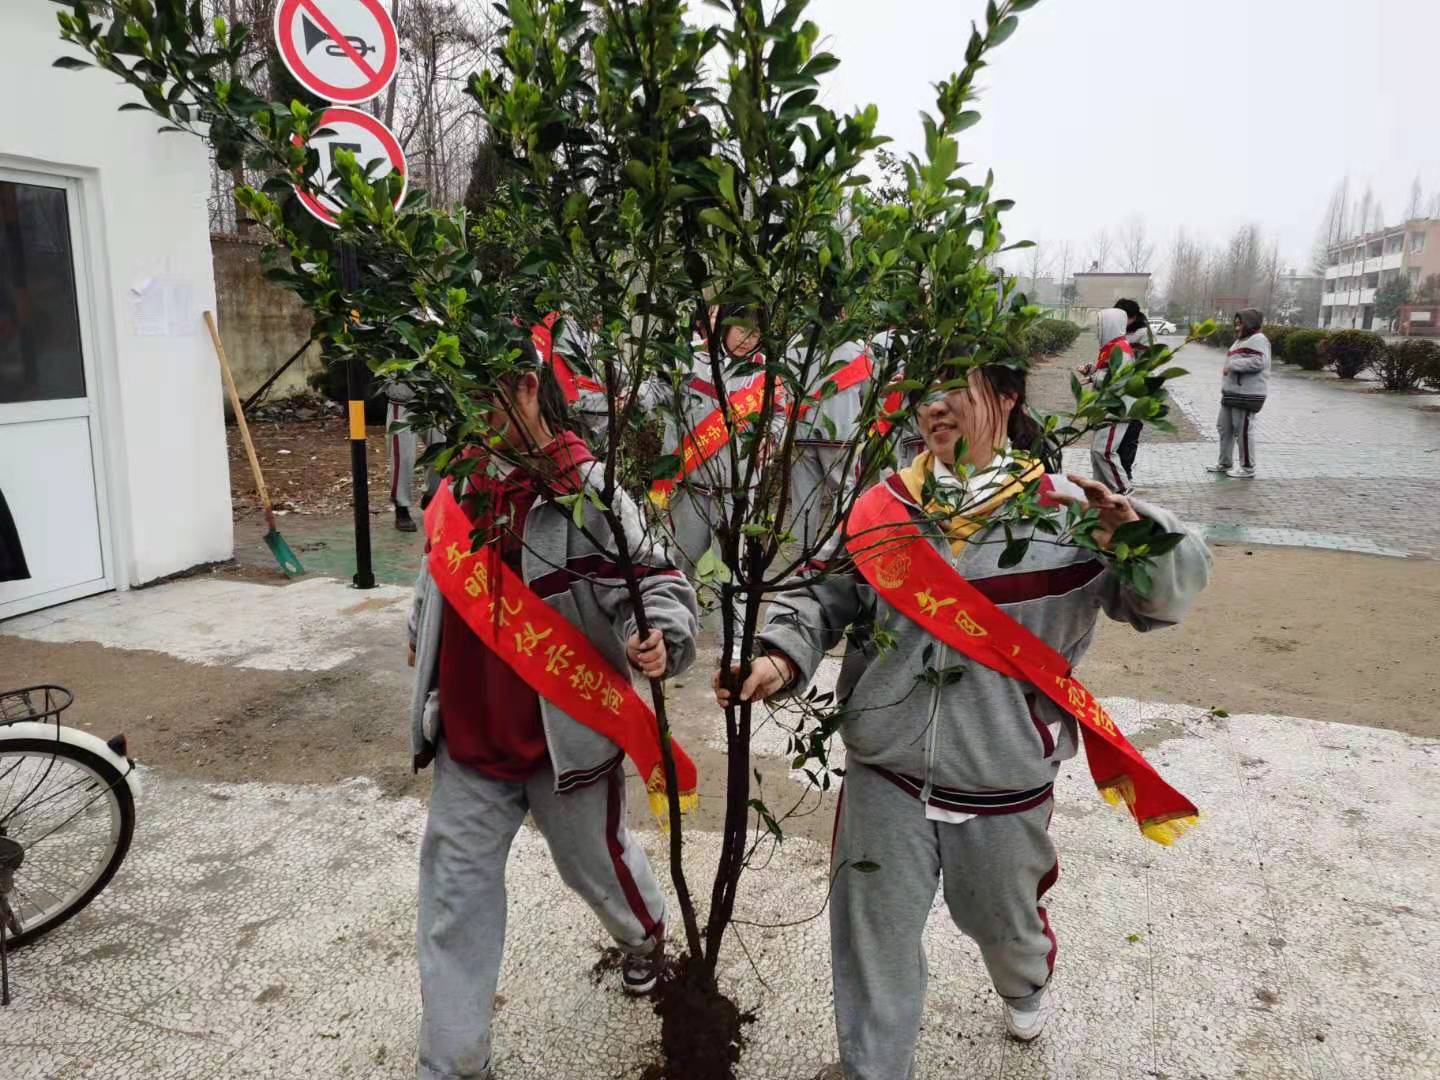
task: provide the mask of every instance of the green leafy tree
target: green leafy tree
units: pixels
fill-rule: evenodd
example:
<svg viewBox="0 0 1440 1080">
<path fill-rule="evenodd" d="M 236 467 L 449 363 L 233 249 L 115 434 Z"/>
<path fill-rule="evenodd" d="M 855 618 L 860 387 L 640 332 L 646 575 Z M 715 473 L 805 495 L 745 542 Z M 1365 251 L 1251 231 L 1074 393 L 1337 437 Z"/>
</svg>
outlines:
<svg viewBox="0 0 1440 1080">
<path fill-rule="evenodd" d="M 1403 306 L 1411 301 L 1412 292 L 1408 276 L 1403 273 L 1397 273 L 1390 277 L 1376 289 L 1374 300 L 1374 311 L 1376 316 L 1387 321 L 1398 317 Z"/>
<path fill-rule="evenodd" d="M 468 84 L 491 134 L 466 208 L 438 210 L 416 189 L 396 208 L 399 178 L 377 176 L 343 150 L 328 195 L 342 207 L 337 235 L 293 212 L 292 183 L 315 191 L 314 108 L 264 98 L 231 76 L 245 51 L 246 28 L 203 19 L 199 5 L 178 0 L 72 0 L 59 17 L 62 36 L 133 87 L 166 127 L 220 141 L 267 181 L 236 195 L 269 237 L 268 273 L 307 303 L 336 354 L 361 356 L 377 376 L 413 388 L 415 422 L 447 433 L 430 455 L 439 472 L 461 481 L 482 465 L 462 450 L 492 441 L 488 405 L 521 365 L 527 326 L 550 310 L 589 345 L 574 364 L 604 387 L 607 413 L 600 482 L 580 494 L 543 490 L 614 554 L 631 591 L 641 635 L 648 629 L 618 495 L 678 476 L 681 457 L 637 454 L 634 436 L 648 426 L 647 392 L 659 387 L 663 410 L 683 424 L 677 393 L 693 364 L 692 325 L 705 326 L 706 363 L 716 386 L 761 376 L 759 403 L 748 416 L 723 405 L 727 441 L 717 458 L 731 496 L 714 524 L 715 550 L 696 570 L 721 620 L 722 655 L 734 659 L 733 681 L 748 675 L 764 604 L 803 583 L 803 569 L 827 544 L 842 543 L 853 498 L 893 462 L 897 427 L 909 414 L 890 407 L 891 393 L 956 388 L 984 365 L 1026 366 L 1026 332 L 1038 314 L 994 262 L 1008 244 L 1000 220 L 1012 204 L 960 162 L 961 136 L 979 120 L 975 89 L 990 52 L 1011 36 L 1036 0 L 993 0 L 965 43 L 962 70 L 939 84 L 920 153 L 881 158 L 884 184 L 872 184 L 864 169 L 885 144 L 873 106 L 842 115 L 821 104 L 822 80 L 840 61 L 822 50 L 804 1 L 725 0 L 717 25 L 690 24 L 682 0 L 508 0 L 494 69 Z M 743 870 L 763 843 L 779 843 L 792 812 L 768 805 L 752 762 L 753 706 L 743 702 L 723 710 L 727 754 L 720 852 L 703 909 L 687 877 L 663 683 L 650 682 L 665 757 L 670 863 L 686 951 L 661 993 L 663 1076 L 699 1080 L 729 1077 L 740 1052 L 743 1018 L 716 980 Z M 869 342 L 876 362 L 844 471 L 860 480 L 829 508 L 817 535 L 803 542 L 792 532 L 791 477 L 803 401 L 825 395 L 842 345 Z M 1097 386 L 1072 385 L 1073 409 L 1043 419 L 1034 454 L 1052 457 L 1097 425 L 1125 415 L 1168 429 L 1163 384 L 1181 373 L 1157 346 L 1110 368 Z M 1020 561 L 1029 542 L 1094 544 L 1095 512 L 1043 509 L 1032 490 L 1002 511 L 987 542 L 1005 543 L 1005 565 Z M 830 783 L 826 748 L 844 706 L 812 690 L 789 721 L 796 760 L 822 788 Z M 1142 521 L 1105 558 L 1138 588 L 1146 588 L 1148 562 L 1178 539 Z M 719 344 L 732 327 L 754 335 L 760 360 L 731 358 Z M 1015 540 L 1018 523 L 1036 524 L 1036 540 Z M 964 512 L 951 498 L 940 513 Z"/>
</svg>

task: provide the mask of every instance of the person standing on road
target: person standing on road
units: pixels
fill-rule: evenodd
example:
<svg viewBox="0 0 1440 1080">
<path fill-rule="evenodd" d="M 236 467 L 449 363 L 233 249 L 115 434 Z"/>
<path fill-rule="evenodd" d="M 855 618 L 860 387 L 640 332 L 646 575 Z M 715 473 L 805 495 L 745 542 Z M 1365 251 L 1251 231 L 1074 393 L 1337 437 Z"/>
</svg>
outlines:
<svg viewBox="0 0 1440 1080">
<path fill-rule="evenodd" d="M 1117 419 L 1093 428 L 1091 449 L 1092 471 L 1095 479 L 1117 494 L 1129 494 L 1132 485 L 1130 471 L 1121 458 L 1120 447 L 1138 421 L 1126 419 Z M 1104 381 L 1113 361 L 1117 366 L 1126 359 L 1133 359 L 1133 348 L 1127 336 L 1128 314 L 1117 306 L 1100 311 L 1097 322 L 1097 335 L 1100 347 L 1096 362 L 1079 368 L 1079 373 L 1097 387 Z M 1125 398 L 1124 402 L 1127 408 L 1133 399 Z M 1138 442 L 1138 429 L 1133 438 Z"/>
<path fill-rule="evenodd" d="M 1217 424 L 1219 436 L 1219 458 L 1215 466 L 1207 466 L 1207 471 L 1246 479 L 1255 478 L 1255 425 L 1268 393 L 1268 377 L 1272 360 L 1270 343 L 1261 330 L 1264 315 L 1259 310 L 1248 308 L 1237 312 L 1234 321 L 1236 339 L 1228 351 L 1222 374 L 1221 402 Z M 1235 449 L 1238 442 L 1239 466 L 1235 465 Z"/>
<path fill-rule="evenodd" d="M 412 757 L 417 770 L 434 762 L 435 774 L 420 857 L 417 931 L 422 1003 L 418 1080 L 484 1080 L 490 1076 L 492 1008 L 501 964 L 506 918 L 506 865 L 511 844 L 527 813 L 532 815 L 564 882 L 586 901 L 624 954 L 621 986 L 632 996 L 653 990 L 664 957 L 665 901 L 643 849 L 626 828 L 624 756 L 635 762 L 653 805 L 667 797 L 654 716 L 630 687 L 629 667 L 652 679 L 677 674 L 693 661 L 698 618 L 694 592 L 623 489 L 614 493 L 651 630 L 642 639 L 606 518 L 585 499 L 581 526 L 556 498 L 603 482 L 603 471 L 569 423 L 555 372 L 526 344 L 532 369 L 510 379 L 488 422 L 500 445 L 467 452 L 481 459 L 456 497 L 455 481 L 440 486 L 425 513 L 427 547 L 409 620 L 410 661 L 418 670 L 411 706 Z M 682 750 L 675 755 L 682 812 L 695 804 L 695 769 Z"/>
<path fill-rule="evenodd" d="M 1134 353 L 1149 348 L 1154 342 L 1149 321 L 1135 300 L 1124 298 L 1116 301 L 1114 306 L 1127 314 L 1126 339 Z M 1131 485 L 1130 490 L 1134 491 L 1134 465 L 1138 452 L 1139 441 L 1144 427 L 1143 420 L 1129 420 L 1120 439 L 1117 455 Z"/>
<path fill-rule="evenodd" d="M 410 415 L 407 407 L 414 398 L 414 391 L 401 383 L 392 383 L 386 388 L 387 406 L 387 445 L 391 475 L 390 494 L 395 516 L 394 523 L 397 530 L 412 533 L 418 529 L 412 516 L 414 475 L 419 451 L 420 433 L 410 426 Z M 436 481 L 433 469 L 427 466 L 424 485 L 426 499 L 433 491 Z M 426 443 L 444 438 L 440 432 L 427 433 Z"/>
<path fill-rule="evenodd" d="M 928 978 L 921 936 L 940 883 L 953 922 L 978 944 L 1013 1037 L 1027 1041 L 1039 1036 L 1050 1012 L 1046 996 L 1058 946 L 1042 898 L 1059 877 L 1056 850 L 1048 834 L 1058 763 L 1076 754 L 1081 733 L 1092 775 L 1108 799 L 1122 775 L 1135 785 L 1124 797 L 1145 834 L 1166 843 L 1191 823 L 1196 810 L 1134 751 L 1072 672 L 1092 640 L 1099 611 L 1144 631 L 1177 623 L 1208 580 L 1210 558 L 1204 542 L 1167 512 L 1120 496 L 1098 482 L 1069 478 L 1077 499 L 1100 514 L 1093 540 L 1107 550 L 1121 527 L 1147 517 L 1181 539 L 1151 564 L 1150 587 L 1142 594 L 1115 573 L 1101 553 L 1070 543 L 1031 543 L 1018 566 L 1003 569 L 1008 536 L 1030 537 L 1028 525 L 988 523 L 1025 490 L 1056 491 L 1056 479 L 1022 449 L 1039 446 L 1039 427 L 1026 410 L 1024 373 L 994 363 L 972 372 L 964 389 L 924 396 L 915 416 L 927 447 L 909 467 L 865 491 L 848 516 L 846 550 L 834 549 L 773 602 L 740 698 L 751 702 L 804 691 L 826 653 L 843 638 L 873 640 L 865 630 L 884 626 L 890 643 L 854 652 L 835 690 L 845 709 L 839 731 L 848 755 L 833 844 L 830 914 L 835 1010 L 841 1062 L 820 1074 L 828 1080 L 902 1080 L 912 1073 Z M 926 491 L 945 492 L 950 505 L 926 504 Z M 717 672 L 714 687 L 721 706 L 731 699 Z M 963 679 L 937 678 L 963 661 Z"/>
</svg>

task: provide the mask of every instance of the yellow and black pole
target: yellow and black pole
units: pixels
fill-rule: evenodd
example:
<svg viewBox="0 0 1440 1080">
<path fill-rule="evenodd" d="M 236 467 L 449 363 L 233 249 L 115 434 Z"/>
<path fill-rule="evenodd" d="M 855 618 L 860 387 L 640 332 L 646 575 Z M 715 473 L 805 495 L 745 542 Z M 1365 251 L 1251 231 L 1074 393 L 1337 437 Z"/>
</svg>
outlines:
<svg viewBox="0 0 1440 1080">
<path fill-rule="evenodd" d="M 351 580 L 358 589 L 374 588 L 376 583 L 372 567 L 368 481 L 368 458 L 365 421 L 365 393 L 368 380 L 367 373 L 359 356 L 352 350 L 347 359 L 347 383 L 349 438 L 351 451 L 352 486 L 356 559 L 356 572 Z M 339 243 L 337 249 L 342 289 L 351 294 L 358 286 L 358 265 L 354 250 L 349 244 Z"/>
</svg>

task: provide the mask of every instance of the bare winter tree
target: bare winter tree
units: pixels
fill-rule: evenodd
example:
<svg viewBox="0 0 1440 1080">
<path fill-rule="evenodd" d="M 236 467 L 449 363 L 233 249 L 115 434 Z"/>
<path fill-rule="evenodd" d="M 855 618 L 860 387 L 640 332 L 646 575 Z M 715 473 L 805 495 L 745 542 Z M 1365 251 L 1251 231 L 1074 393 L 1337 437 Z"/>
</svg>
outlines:
<svg viewBox="0 0 1440 1080">
<path fill-rule="evenodd" d="M 1152 264 L 1155 253 L 1155 245 L 1151 242 L 1144 220 L 1136 216 L 1130 219 L 1121 231 L 1119 237 L 1119 249 L 1121 269 L 1127 273 L 1144 273 L 1153 270 Z"/>
<path fill-rule="evenodd" d="M 1075 262 L 1075 258 L 1072 243 L 1067 240 L 1061 244 L 1055 260 L 1058 267 L 1057 278 L 1057 284 L 1060 302 L 1069 305 L 1071 298 L 1069 276 Z"/>
<path fill-rule="evenodd" d="M 1104 272 L 1109 264 L 1114 245 L 1114 241 L 1107 229 L 1102 228 L 1089 240 L 1088 255 L 1091 270 Z"/>
<path fill-rule="evenodd" d="M 1424 203 L 1423 189 L 1420 177 L 1417 173 L 1413 180 L 1405 214 L 1405 221 L 1413 220 L 1422 216 Z"/>
<path fill-rule="evenodd" d="M 1045 255 L 1046 249 L 1037 241 L 1034 246 L 1027 250 L 1023 268 L 1022 281 L 1022 287 L 1030 296 L 1031 301 L 1035 302 L 1039 292 L 1039 280 L 1047 271 L 1050 261 Z"/>
<path fill-rule="evenodd" d="M 1189 320 L 1198 319 L 1209 313 L 1211 307 L 1207 279 L 1207 253 L 1203 245 L 1189 236 L 1182 229 L 1177 232 L 1171 247 L 1165 290 L 1167 301 L 1167 313 L 1176 318 Z"/>
</svg>

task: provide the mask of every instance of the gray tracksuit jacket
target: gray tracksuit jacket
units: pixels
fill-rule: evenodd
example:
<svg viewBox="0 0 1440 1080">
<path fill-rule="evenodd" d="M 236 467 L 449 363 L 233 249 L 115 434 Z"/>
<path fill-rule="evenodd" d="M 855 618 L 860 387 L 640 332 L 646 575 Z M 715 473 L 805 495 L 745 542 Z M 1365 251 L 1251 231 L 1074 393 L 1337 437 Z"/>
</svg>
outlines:
<svg viewBox="0 0 1440 1080">
<path fill-rule="evenodd" d="M 797 580 L 798 588 L 781 594 L 770 609 L 761 638 L 764 648 L 781 652 L 794 662 L 800 674 L 787 693 L 805 689 L 824 654 L 854 627 L 837 692 L 848 699 L 840 733 L 850 756 L 877 769 L 937 810 L 960 814 L 993 814 L 1027 809 L 1049 798 L 1059 762 L 1076 754 L 1075 721 L 1032 687 L 955 654 L 879 597 L 846 559 L 832 559 L 826 570 Z M 1177 623 L 1209 579 L 1210 557 L 1204 541 L 1164 510 L 1136 501 L 1135 510 L 1186 536 L 1177 547 L 1154 563 L 1152 593 L 1144 597 L 1122 586 L 1105 561 L 1088 550 L 1036 540 L 1019 566 L 1004 570 L 997 565 L 1006 543 L 991 530 L 977 533 L 955 558 L 936 523 L 921 525 L 933 544 L 958 571 L 1002 610 L 1076 664 L 1090 645 L 1099 612 L 1145 631 Z M 934 689 L 920 681 L 928 666 L 941 672 L 960 664 L 964 672 L 960 680 Z M 917 518 L 925 518 L 897 476 L 885 483 Z M 882 626 L 895 636 L 893 647 L 876 650 L 872 630 Z M 1016 538 L 1028 534 L 1022 526 L 1013 527 Z"/>
<path fill-rule="evenodd" d="M 571 523 L 570 509 L 539 499 L 525 518 L 521 575 L 532 590 L 584 632 L 617 671 L 629 672 L 624 643 L 636 630 L 628 590 L 615 563 L 615 550 L 597 546 Z M 635 563 L 645 569 L 639 586 L 650 626 L 661 631 L 667 647 L 667 676 L 683 671 L 694 659 L 699 614 L 693 587 L 675 567 L 664 544 L 651 535 L 633 501 L 620 491 L 622 517 Z M 441 632 L 445 602 L 428 570 L 428 561 L 423 559 L 408 622 L 409 643 L 416 652 L 416 676 L 411 705 L 411 745 L 415 768 L 426 767 L 434 755 L 439 712 L 438 679 Z M 622 752 L 614 742 L 580 723 L 542 698 L 541 715 L 558 792 L 593 781 L 616 763 Z M 608 544 L 611 533 L 600 513 L 587 501 L 584 511 L 585 529 Z M 587 486 L 597 490 L 604 479 L 599 462 L 580 466 Z"/>
<path fill-rule="evenodd" d="M 1271 366 L 1271 346 L 1265 335 L 1259 332 L 1235 341 L 1228 351 L 1226 362 L 1229 372 L 1222 380 L 1222 403 L 1229 405 L 1231 398 L 1240 399 L 1242 407 L 1257 400 L 1263 402 L 1268 393 L 1268 376 Z"/>
<path fill-rule="evenodd" d="M 796 441 L 799 446 L 829 447 L 840 448 L 846 446 L 856 437 L 859 418 L 865 395 L 869 392 L 869 379 L 816 401 L 810 400 L 807 409 L 797 423 Z M 829 363 L 849 363 L 867 350 L 862 342 L 852 342 L 839 347 L 829 358 Z M 827 417 L 833 425 L 833 430 L 823 421 Z"/>
</svg>

